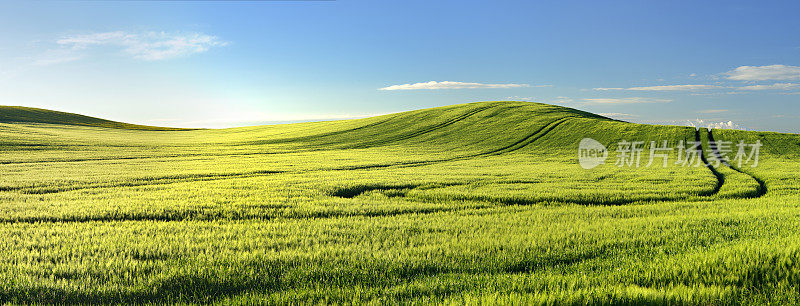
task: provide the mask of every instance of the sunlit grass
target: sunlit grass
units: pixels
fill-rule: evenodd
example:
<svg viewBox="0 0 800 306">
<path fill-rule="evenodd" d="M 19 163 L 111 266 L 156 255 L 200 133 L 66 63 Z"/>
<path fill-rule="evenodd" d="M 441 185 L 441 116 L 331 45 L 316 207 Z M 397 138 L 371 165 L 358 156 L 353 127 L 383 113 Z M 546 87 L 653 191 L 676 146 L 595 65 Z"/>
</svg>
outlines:
<svg viewBox="0 0 800 306">
<path fill-rule="evenodd" d="M 716 166 L 725 183 L 717 189 L 718 177 L 705 167 L 683 167 L 670 162 L 668 167 L 615 167 L 612 145 L 621 140 L 694 140 L 693 128 L 639 125 L 614 121 L 567 108 L 520 102 L 488 102 L 452 106 L 355 120 L 213 130 L 151 131 L 33 123 L 1 123 L 0 133 L 0 302 L 23 303 L 290 303 L 401 303 L 405 302 L 539 304 L 666 304 L 789 303 L 800 297 L 800 212 L 797 199 L 800 181 L 796 173 L 800 136 L 783 134 L 714 130 L 716 138 L 765 142 L 758 168 Z M 607 145 L 613 154 L 606 164 L 586 171 L 577 164 L 577 143 L 586 136 Z M 759 193 L 761 179 L 768 192 Z"/>
</svg>

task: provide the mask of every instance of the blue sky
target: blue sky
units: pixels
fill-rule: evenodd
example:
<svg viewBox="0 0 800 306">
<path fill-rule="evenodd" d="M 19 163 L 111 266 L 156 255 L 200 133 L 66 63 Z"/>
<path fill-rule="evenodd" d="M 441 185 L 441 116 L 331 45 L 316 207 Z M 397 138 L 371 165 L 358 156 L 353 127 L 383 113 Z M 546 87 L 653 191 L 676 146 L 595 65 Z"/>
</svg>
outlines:
<svg viewBox="0 0 800 306">
<path fill-rule="evenodd" d="M 800 133 L 800 1 L 755 1 L 351 1 L 0 1 L 0 104 L 48 108 L 143 124 L 194 127 L 223 127 L 291 121 L 349 118 L 476 101 L 495 100 L 525 100 L 569 106 L 634 122 L 684 125 L 691 120 L 706 125 Z"/>
</svg>

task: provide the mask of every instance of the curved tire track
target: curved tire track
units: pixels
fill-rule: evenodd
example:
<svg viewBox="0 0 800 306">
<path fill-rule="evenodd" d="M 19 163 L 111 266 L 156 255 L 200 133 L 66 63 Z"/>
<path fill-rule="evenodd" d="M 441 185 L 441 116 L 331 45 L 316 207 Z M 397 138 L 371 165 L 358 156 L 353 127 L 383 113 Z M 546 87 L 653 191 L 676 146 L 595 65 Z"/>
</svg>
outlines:
<svg viewBox="0 0 800 306">
<path fill-rule="evenodd" d="M 414 167 L 434 164 L 503 154 L 518 150 L 543 137 L 558 126 L 571 118 L 569 117 L 553 121 L 543 126 L 533 133 L 509 145 L 493 150 L 479 153 L 436 160 L 417 161 L 370 165 L 350 166 L 335 168 L 326 168 L 297 171 L 266 171 L 268 170 L 239 173 L 207 174 L 197 174 L 186 177 L 167 176 L 133 182 L 122 182 L 114 184 L 105 183 L 90 185 L 65 185 L 49 188 L 25 187 L 26 186 L 14 187 L 0 186 L 0 191 L 15 192 L 23 194 L 49 194 L 72 191 L 90 189 L 120 187 L 133 187 L 179 183 L 222 180 L 228 179 L 258 177 L 283 173 L 292 174 L 323 171 L 338 171 L 385 168 L 394 167 Z"/>
<path fill-rule="evenodd" d="M 707 158 L 705 155 L 703 147 L 700 133 L 699 128 L 695 128 L 695 140 L 697 144 L 697 153 L 700 157 L 704 165 L 710 170 L 717 180 L 715 187 L 712 191 L 707 194 L 703 194 L 703 196 L 712 196 L 718 194 L 721 188 L 725 181 L 724 175 L 719 172 L 709 163 Z"/>
<path fill-rule="evenodd" d="M 495 155 L 502 154 L 515 151 L 520 149 L 532 143 L 546 135 L 558 126 L 567 121 L 573 118 L 571 117 L 567 117 L 560 120 L 557 120 L 546 125 L 541 127 L 539 130 L 508 146 L 489 152 L 483 154 L 486 155 Z"/>
<path fill-rule="evenodd" d="M 409 133 L 404 135 L 400 135 L 386 139 L 383 139 L 379 141 L 368 142 L 346 147 L 347 148 L 364 148 L 385 145 L 390 143 L 409 139 L 423 135 L 446 127 L 466 119 L 486 110 L 496 107 L 497 105 L 493 104 L 478 108 L 441 123 L 425 127 L 420 130 Z M 513 106 L 506 109 L 506 110 L 516 108 L 522 106 Z"/>
<path fill-rule="evenodd" d="M 711 129 L 708 129 L 708 135 L 709 145 L 715 158 L 721 162 L 725 166 L 735 171 L 746 175 L 750 177 L 759 184 L 756 194 L 751 196 L 747 196 L 744 198 L 758 198 L 763 196 L 768 192 L 767 187 L 765 181 L 753 175 L 735 167 L 730 164 L 727 159 L 723 158 L 719 151 Z"/>
<path fill-rule="evenodd" d="M 20 186 L 14 187 L 0 186 L 0 191 L 13 191 L 22 194 L 48 194 L 87 189 L 127 187 L 152 186 L 188 182 L 214 181 L 235 178 L 240 178 L 257 177 L 281 173 L 286 173 L 283 171 L 259 170 L 251 171 L 239 173 L 215 173 L 199 174 L 171 175 L 147 178 L 132 178 L 132 181 L 125 181 L 109 182 L 85 185 L 59 185 L 51 187 Z"/>
<path fill-rule="evenodd" d="M 393 163 L 387 164 L 369 165 L 351 166 L 329 169 L 326 170 L 354 170 L 380 168 L 395 167 L 414 167 L 461 160 L 498 155 L 515 151 L 520 149 L 539 139 L 547 134 L 559 125 L 572 118 L 564 118 L 562 119 L 553 121 L 543 126 L 533 133 L 509 145 L 493 150 L 479 153 L 456 157 L 436 160 L 420 161 Z"/>
<path fill-rule="evenodd" d="M 49 190 L 21 188 L 6 191 L 16 191 L 22 193 L 54 193 L 84 189 L 119 187 L 130 187 L 201 181 L 219 180 L 248 177 L 257 177 L 281 173 L 301 173 L 313 171 L 329 171 L 395 167 L 414 167 L 467 159 L 499 155 L 516 151 L 525 147 L 547 135 L 560 125 L 573 118 L 569 117 L 555 120 L 542 126 L 534 132 L 511 144 L 490 151 L 444 159 L 427 161 L 394 163 L 381 165 L 372 165 L 301 171 L 282 172 L 278 171 L 258 171 L 241 173 L 198 175 L 190 178 L 182 177 L 161 177 L 155 180 L 141 181 L 134 184 L 111 185 L 107 184 L 90 186 L 60 186 Z M 69 222 L 106 221 L 174 221 L 187 220 L 187 216 L 174 217 L 152 216 L 112 216 L 86 217 L 73 216 L 69 217 L 38 218 L 10 220 L 0 220 L 0 223 Z M 476 199 L 472 200 L 495 202 L 508 205 L 526 205 L 552 201 L 584 205 L 619 205 L 638 202 L 641 200 L 621 200 L 611 203 L 592 201 L 577 201 L 541 200 L 533 201 L 514 199 Z M 699 130 L 695 130 L 695 139 L 698 143 L 698 153 L 702 161 L 718 180 L 714 190 L 702 196 L 712 196 L 718 193 L 725 181 L 724 176 L 711 165 L 704 153 Z M 725 165 L 738 172 L 748 175 L 758 182 L 761 187 L 756 197 L 764 196 L 767 190 L 763 180 L 731 166 L 727 161 L 722 161 Z M 411 210 L 413 211 L 388 212 L 392 214 L 421 213 L 431 213 L 447 211 L 450 209 L 432 209 L 428 211 Z M 715 157 L 719 158 L 720 156 L 711 131 L 708 131 L 709 145 Z M 646 199 L 651 202 L 675 201 L 681 199 L 675 198 Z M 376 217 L 386 212 L 376 213 Z M 339 216 L 336 212 L 330 216 Z M 188 219 L 195 219 L 189 215 Z"/>
</svg>

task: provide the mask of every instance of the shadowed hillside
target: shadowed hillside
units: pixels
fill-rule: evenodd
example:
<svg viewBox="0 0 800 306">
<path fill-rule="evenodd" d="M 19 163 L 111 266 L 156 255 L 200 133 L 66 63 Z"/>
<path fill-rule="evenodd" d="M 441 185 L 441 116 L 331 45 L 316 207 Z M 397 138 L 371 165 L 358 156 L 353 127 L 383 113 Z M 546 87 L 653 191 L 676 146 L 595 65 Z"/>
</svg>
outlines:
<svg viewBox="0 0 800 306">
<path fill-rule="evenodd" d="M 151 130 L 170 131 L 183 130 L 185 129 L 138 125 L 119 122 L 108 120 L 77 114 L 50 110 L 35 108 L 15 106 L 0 106 L 0 123 L 39 123 L 69 125 L 91 126 L 95 127 L 136 130 Z"/>
</svg>

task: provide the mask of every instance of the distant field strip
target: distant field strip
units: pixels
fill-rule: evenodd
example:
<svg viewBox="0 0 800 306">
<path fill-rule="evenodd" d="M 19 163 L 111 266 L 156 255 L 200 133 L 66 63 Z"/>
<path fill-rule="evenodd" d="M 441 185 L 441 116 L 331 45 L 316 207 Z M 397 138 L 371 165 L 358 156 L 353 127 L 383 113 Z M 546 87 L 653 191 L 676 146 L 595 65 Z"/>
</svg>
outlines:
<svg viewBox="0 0 800 306">
<path fill-rule="evenodd" d="M 376 164 L 367 164 L 347 166 L 314 168 L 295 171 L 277 170 L 264 170 L 224 173 L 198 173 L 156 176 L 135 177 L 122 180 L 114 180 L 90 183 L 69 182 L 41 185 L 0 186 L 0 191 L 15 192 L 26 194 L 46 194 L 80 190 L 84 189 L 134 187 L 180 183 L 210 181 L 254 177 L 284 173 L 310 173 L 322 171 L 338 171 L 361 170 L 388 168 L 429 166 L 446 162 L 467 161 L 478 158 L 499 155 L 517 151 L 546 136 L 560 125 L 577 116 L 571 115 L 562 115 L 556 119 L 540 125 L 532 132 L 506 145 L 481 152 L 438 159 L 404 161 Z M 589 205 L 626 204 L 642 201 L 672 201 L 685 198 L 688 196 L 657 196 L 635 197 L 626 199 L 618 198 L 608 202 L 598 199 L 563 199 L 556 196 L 551 196 L 534 199 L 504 198 L 495 198 L 491 196 L 473 196 L 466 194 L 455 197 L 450 196 L 449 200 L 492 201 L 508 204 L 530 204 L 544 202 L 558 202 Z M 414 132 L 391 138 L 385 142 L 370 142 L 365 147 L 411 139 L 457 123 L 478 113 L 491 109 L 497 109 L 494 115 L 523 107 L 523 105 L 502 106 L 502 104 L 492 103 L 469 111 L 436 125 L 424 127 Z M 341 131 L 322 133 L 320 137 L 342 135 L 352 132 L 376 127 L 386 123 L 396 117 L 392 116 L 388 119 L 354 128 Z M 718 192 L 725 178 L 709 165 L 710 169 L 718 179 L 717 186 L 709 192 L 705 192 L 700 196 L 712 196 Z M 245 156 L 249 154 L 234 153 L 228 154 L 212 153 L 205 157 L 222 158 L 229 156 Z M 261 153 L 275 156 L 279 158 L 282 153 Z M 169 156 L 179 162 L 182 155 Z M 136 160 L 140 158 L 120 158 L 116 160 Z M 430 201 L 430 198 L 421 197 L 416 199 Z M 701 154 L 704 163 L 708 164 L 705 156 Z M 324 149 L 317 152 L 324 155 Z M 695 135 L 699 141 L 699 132 Z M 141 157 L 145 158 L 160 158 L 158 157 Z M 300 137 L 291 140 L 298 141 Z"/>
<path fill-rule="evenodd" d="M 0 191 L 12 191 L 29 194 L 41 194 L 63 192 L 91 188 L 129 187 L 162 184 L 167 184 L 183 182 L 204 181 L 248 177 L 267 175 L 285 172 L 281 171 L 260 170 L 241 173 L 215 173 L 176 175 L 153 177 L 136 177 L 133 181 L 105 182 L 96 184 L 84 185 L 79 184 L 60 186 L 17 186 L 13 187 L 7 186 L 0 186 Z M 412 167 L 475 158 L 512 152 L 526 146 L 544 136 L 556 127 L 569 119 L 561 119 L 543 126 L 533 133 L 514 143 L 500 148 L 481 153 L 436 160 L 415 161 L 373 165 L 364 165 L 335 168 L 326 168 L 303 170 L 302 174 L 314 171 L 335 171 L 379 168 L 394 167 Z M 485 107 L 478 110 L 479 111 L 489 108 Z"/>
<path fill-rule="evenodd" d="M 174 175 L 137 177 L 120 180 L 115 180 L 89 183 L 67 182 L 54 184 L 25 186 L 0 186 L 0 191 L 13 192 L 24 194 L 47 194 L 90 189 L 137 187 L 152 185 L 157 185 L 211 181 L 256 177 L 267 175 L 284 174 L 308 174 L 313 172 L 363 170 L 387 168 L 429 166 L 447 162 L 466 161 L 484 157 L 501 155 L 517 151 L 546 136 L 562 124 L 568 121 L 571 117 L 566 117 L 549 122 L 539 127 L 533 132 L 509 144 L 483 152 L 440 159 L 396 162 L 381 164 L 371 164 L 325 168 L 307 169 L 296 171 L 270 170 L 263 170 L 227 173 L 198 173 Z M 472 195 L 468 192 L 456 195 L 439 196 L 422 195 L 411 198 L 417 201 L 487 201 L 507 205 L 511 204 L 526 205 L 551 202 L 559 202 L 567 204 L 594 205 L 619 205 L 640 202 L 673 201 L 690 198 L 690 194 L 678 195 L 673 194 L 625 197 L 618 197 L 606 199 L 589 197 L 579 198 L 567 198 L 556 196 L 518 197 L 498 197 L 490 195 Z M 708 197 L 716 195 L 724 183 L 724 176 L 708 163 L 700 148 L 703 161 L 718 179 L 716 186 L 712 190 L 701 192 L 699 196 Z M 485 110 L 489 107 L 484 107 L 469 114 Z M 699 131 L 695 134 L 699 142 Z M 273 153 L 277 158 L 281 153 Z M 342 187 L 346 190 L 353 187 Z M 379 187 L 374 190 L 384 190 Z"/>
</svg>

